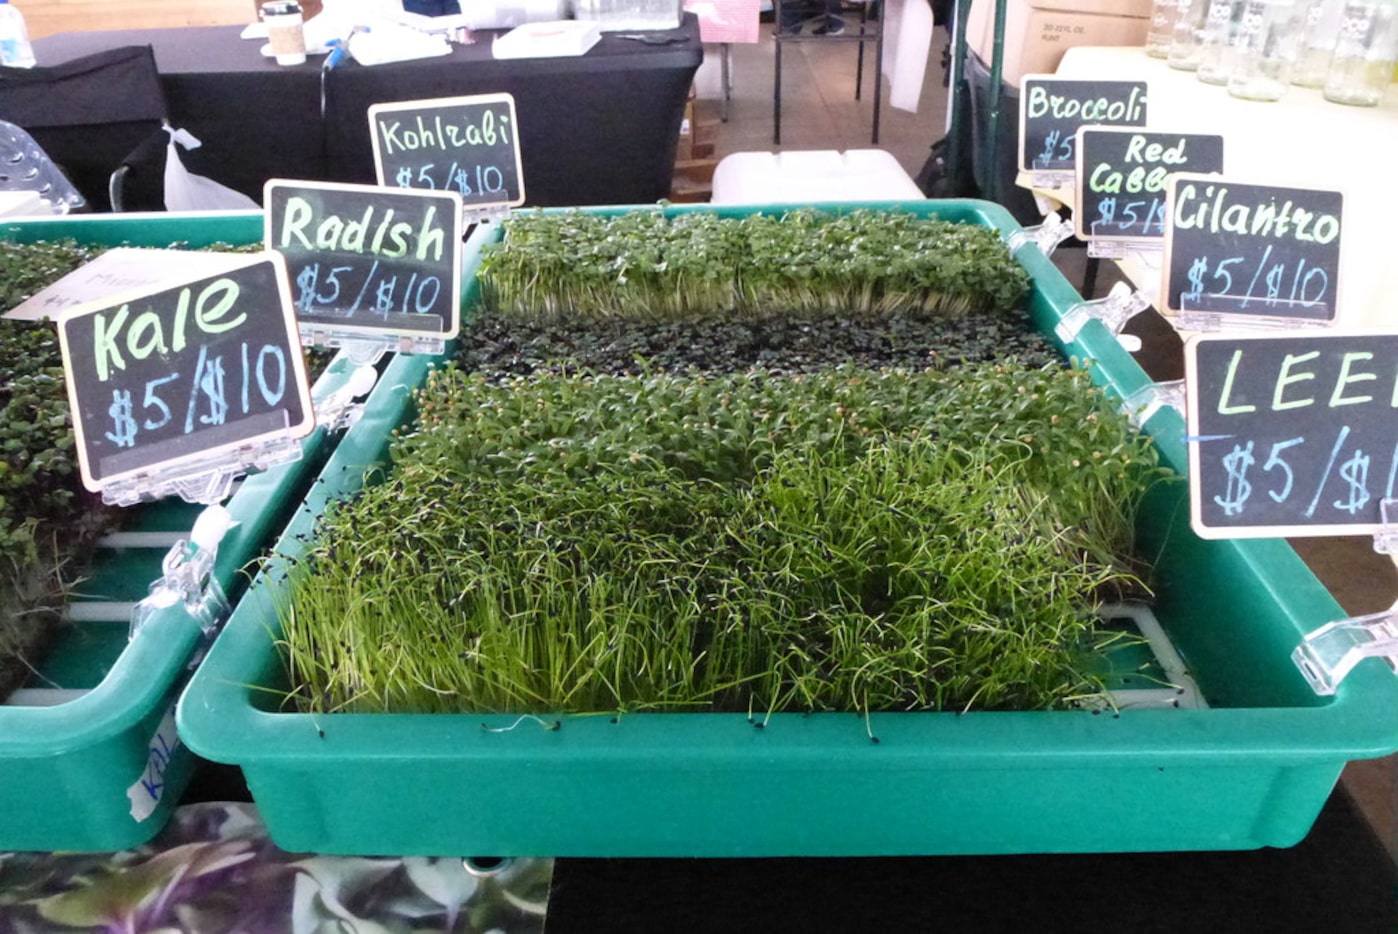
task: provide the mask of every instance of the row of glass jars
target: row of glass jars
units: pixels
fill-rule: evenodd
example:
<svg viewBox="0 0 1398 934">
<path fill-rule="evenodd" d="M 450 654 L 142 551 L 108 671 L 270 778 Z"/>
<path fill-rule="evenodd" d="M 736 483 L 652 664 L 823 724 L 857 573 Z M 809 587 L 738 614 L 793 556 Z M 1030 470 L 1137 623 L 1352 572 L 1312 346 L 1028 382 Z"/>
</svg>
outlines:
<svg viewBox="0 0 1398 934">
<path fill-rule="evenodd" d="M 1321 89 L 1327 101 L 1362 106 L 1377 106 L 1393 78 L 1398 58 L 1398 0 L 1155 0 L 1146 52 L 1166 59 L 1171 67 L 1195 71 L 1200 81 L 1227 86 L 1230 95 L 1251 100 L 1277 100 L 1291 84 Z"/>
</svg>

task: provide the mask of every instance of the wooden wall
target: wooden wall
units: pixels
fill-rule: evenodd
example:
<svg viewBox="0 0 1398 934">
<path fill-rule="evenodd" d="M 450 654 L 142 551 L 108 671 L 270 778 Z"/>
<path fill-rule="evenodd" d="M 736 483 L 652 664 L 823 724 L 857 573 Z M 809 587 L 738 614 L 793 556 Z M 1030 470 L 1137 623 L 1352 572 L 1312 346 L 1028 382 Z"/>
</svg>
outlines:
<svg viewBox="0 0 1398 934">
<path fill-rule="evenodd" d="M 113 29 L 197 25 L 245 24 L 255 20 L 257 5 L 254 0 L 9 0 L 24 14 L 31 38 L 40 38 L 54 33 Z"/>
</svg>

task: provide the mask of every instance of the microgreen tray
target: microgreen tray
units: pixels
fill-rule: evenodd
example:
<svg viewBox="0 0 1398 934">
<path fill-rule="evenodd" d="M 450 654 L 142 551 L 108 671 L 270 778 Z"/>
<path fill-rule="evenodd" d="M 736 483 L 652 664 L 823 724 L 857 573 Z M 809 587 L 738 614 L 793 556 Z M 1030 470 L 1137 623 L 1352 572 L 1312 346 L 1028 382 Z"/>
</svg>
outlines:
<svg viewBox="0 0 1398 934">
<path fill-rule="evenodd" d="M 251 586 L 180 702 L 178 720 L 183 739 L 203 756 L 240 765 L 274 840 L 285 849 L 367 854 L 728 857 L 1239 849 L 1293 844 L 1306 834 L 1348 759 L 1383 755 L 1398 747 L 1398 679 L 1379 661 L 1363 661 L 1330 698 L 1316 697 L 1289 658 L 1304 634 L 1344 613 L 1283 540 L 1202 541 L 1189 530 L 1184 483 L 1155 489 L 1138 524 L 1139 545 L 1157 564 L 1155 616 L 1204 697 L 1198 708 L 1010 712 L 772 715 L 656 713 L 545 718 L 452 714 L 301 714 L 279 710 L 289 686 L 275 643 L 285 580 L 275 561 Z M 357 425 L 342 440 L 277 546 L 277 554 L 294 561 L 328 503 L 354 495 L 368 466 L 384 459 L 390 432 L 410 418 L 410 394 L 435 361 L 402 356 L 391 363 Z M 1089 363 L 1095 380 L 1122 398 L 1148 385 L 1146 373 L 1095 320 L 1061 350 Z M 1029 310 L 1048 337 L 1080 297 L 1035 246 L 1016 254 L 1034 281 Z M 978 201 L 931 201 L 884 206 L 997 228 L 1006 237 L 1019 229 L 1001 207 Z M 1186 468 L 1183 419 L 1166 407 L 1147 422 L 1163 462 L 1182 474 Z M 468 262 L 496 231 L 477 231 L 468 247 Z"/>
<path fill-rule="evenodd" d="M 188 668 L 204 641 L 199 623 L 180 605 L 159 611 L 128 641 L 132 606 L 161 575 L 161 561 L 177 539 L 187 538 L 203 507 L 168 499 L 130 507 L 118 533 L 103 542 L 67 613 L 72 620 L 29 681 L 0 708 L 0 786 L 5 787 L 5 806 L 0 818 L 0 850 L 118 850 L 145 842 L 165 825 L 193 772 L 196 757 L 177 739 L 173 718 L 175 701 L 188 679 Z M 301 459 L 246 478 L 224 504 L 235 522 L 220 543 L 214 575 L 229 598 L 235 600 L 247 579 L 243 569 L 281 528 L 318 470 L 331 441 L 319 430 L 303 442 Z M 261 214 L 194 216 L 167 215 L 97 216 L 0 223 L 0 237 L 19 243 L 72 239 L 84 245 L 167 246 L 178 241 L 193 247 L 261 242 Z M 319 398 L 346 383 L 352 370 L 348 360 L 335 360 L 317 382 L 312 397 Z"/>
</svg>

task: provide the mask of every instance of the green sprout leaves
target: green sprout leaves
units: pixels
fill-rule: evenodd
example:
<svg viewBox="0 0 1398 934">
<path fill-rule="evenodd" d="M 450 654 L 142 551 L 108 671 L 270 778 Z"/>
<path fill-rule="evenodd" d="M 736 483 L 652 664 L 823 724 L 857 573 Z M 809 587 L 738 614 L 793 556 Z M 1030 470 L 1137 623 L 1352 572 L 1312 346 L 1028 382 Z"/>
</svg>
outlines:
<svg viewBox="0 0 1398 934">
<path fill-rule="evenodd" d="M 1158 474 L 1152 448 L 1120 418 L 1106 415 L 1081 371 L 1001 365 L 940 373 L 838 369 L 784 379 L 757 371 L 703 379 L 664 374 L 635 377 L 544 376 L 497 383 L 453 369 L 437 371 L 420 395 L 420 423 L 396 442 L 392 477 L 329 513 L 297 580 L 283 635 L 302 705 L 315 710 L 562 712 L 633 710 L 902 710 L 1054 707 L 1094 689 L 1081 655 L 1094 636 L 1086 608 L 1144 587 L 1129 551 L 1134 504 Z"/>
</svg>

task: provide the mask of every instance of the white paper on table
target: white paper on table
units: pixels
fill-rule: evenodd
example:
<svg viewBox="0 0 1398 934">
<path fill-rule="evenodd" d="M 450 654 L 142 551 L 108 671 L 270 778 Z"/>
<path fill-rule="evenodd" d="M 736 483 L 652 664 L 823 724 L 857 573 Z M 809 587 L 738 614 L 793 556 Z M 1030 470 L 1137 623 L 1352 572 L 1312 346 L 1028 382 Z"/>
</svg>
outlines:
<svg viewBox="0 0 1398 934">
<path fill-rule="evenodd" d="M 882 15 L 886 16 L 883 71 L 890 81 L 889 104 L 894 107 L 912 113 L 917 112 L 934 30 L 933 14 L 930 5 L 920 0 L 910 3 L 905 0 L 887 0 Z"/>
<path fill-rule="evenodd" d="M 10 319 L 35 321 L 47 318 L 57 321 L 68 309 L 103 299 L 107 296 L 172 282 L 188 281 L 219 273 L 247 262 L 247 255 L 205 251 L 117 247 L 107 251 L 38 292 L 3 316 Z"/>
<path fill-rule="evenodd" d="M 375 22 L 367 31 L 354 34 L 349 43 L 350 55 L 359 63 L 366 66 L 401 61 L 421 59 L 448 55 L 451 51 L 450 43 L 441 35 L 430 35 L 402 25 L 386 22 Z"/>
</svg>

